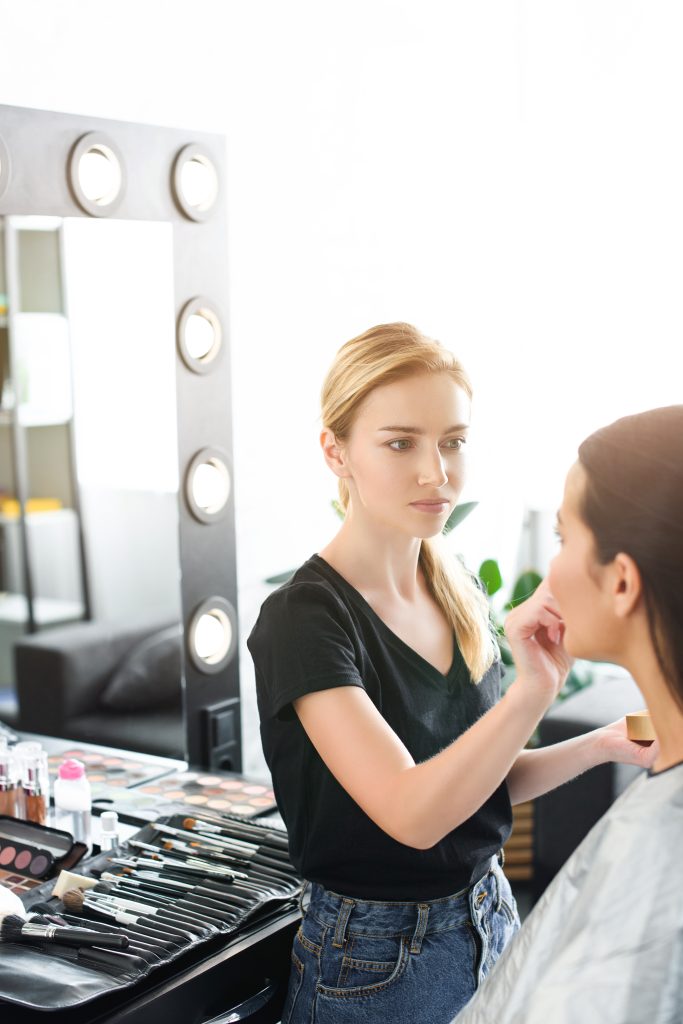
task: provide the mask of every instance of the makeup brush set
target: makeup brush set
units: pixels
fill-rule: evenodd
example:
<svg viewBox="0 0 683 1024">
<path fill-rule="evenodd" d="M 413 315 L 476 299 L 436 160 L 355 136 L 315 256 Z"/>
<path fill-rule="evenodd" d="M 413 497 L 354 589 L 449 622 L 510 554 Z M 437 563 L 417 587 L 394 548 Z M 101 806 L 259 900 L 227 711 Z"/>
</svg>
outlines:
<svg viewBox="0 0 683 1024">
<path fill-rule="evenodd" d="M 81 862 L 78 875 L 64 875 L 57 885 L 58 897 L 53 894 L 54 883 L 44 882 L 23 898 L 28 920 L 8 913 L 0 922 L 0 998 L 25 1006 L 48 1009 L 75 1007 L 99 994 L 130 985 L 205 943 L 207 954 L 217 950 L 252 923 L 263 922 L 294 908 L 302 884 L 289 860 L 287 834 L 280 829 L 235 817 L 204 815 L 201 819 L 176 813 L 146 825 L 124 843 Z"/>
</svg>

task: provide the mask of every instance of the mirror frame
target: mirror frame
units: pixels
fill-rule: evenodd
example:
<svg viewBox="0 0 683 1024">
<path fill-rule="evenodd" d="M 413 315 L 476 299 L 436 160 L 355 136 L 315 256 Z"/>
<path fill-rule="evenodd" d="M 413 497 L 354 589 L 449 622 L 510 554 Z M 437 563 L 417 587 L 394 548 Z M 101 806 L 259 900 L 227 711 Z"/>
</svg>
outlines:
<svg viewBox="0 0 683 1024">
<path fill-rule="evenodd" d="M 197 609 L 209 596 L 218 596 L 237 609 L 237 594 L 233 487 L 225 514 L 208 523 L 200 521 L 189 508 L 183 484 L 191 461 L 204 448 L 219 448 L 232 460 L 231 384 L 227 319 L 227 233 L 225 137 L 217 135 L 26 108 L 0 105 L 0 142 L 9 156 L 9 179 L 0 195 L 0 215 L 47 215 L 61 217 L 92 217 L 79 204 L 69 182 L 70 156 L 87 133 L 102 133 L 114 141 L 124 163 L 124 192 L 108 219 L 171 222 L 173 234 L 174 316 L 177 337 L 168 339 L 176 352 L 179 482 L 178 500 L 182 614 L 185 640 L 183 710 L 186 734 L 186 756 L 192 765 L 240 771 L 242 767 L 238 645 L 220 672 L 201 672 L 188 652 L 190 625 Z M 177 338 L 183 308 L 197 296 L 207 296 L 222 326 L 222 349 L 208 373 L 195 373 L 183 360 Z M 211 211 L 198 219 L 189 218 L 175 198 L 174 179 L 177 157 L 188 145 L 210 158 L 219 178 L 219 192 Z"/>
</svg>

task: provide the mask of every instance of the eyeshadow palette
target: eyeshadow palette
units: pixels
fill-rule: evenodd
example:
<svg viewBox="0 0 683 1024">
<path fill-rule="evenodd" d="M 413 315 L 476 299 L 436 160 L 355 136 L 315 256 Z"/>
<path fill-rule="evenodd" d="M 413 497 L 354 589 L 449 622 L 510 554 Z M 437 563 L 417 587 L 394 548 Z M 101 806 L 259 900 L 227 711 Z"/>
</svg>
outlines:
<svg viewBox="0 0 683 1024">
<path fill-rule="evenodd" d="M 50 754 L 48 760 L 51 782 L 56 778 L 59 765 L 65 758 L 73 758 L 83 762 L 93 797 L 103 794 L 111 789 L 125 789 L 156 778 L 170 770 L 162 764 L 148 763 L 133 756 L 128 757 L 72 746 Z"/>
<path fill-rule="evenodd" d="M 99 813 L 104 810 L 115 810 L 122 820 L 151 822 L 161 814 L 207 813 L 251 818 L 270 813 L 276 805 L 273 789 L 266 784 L 226 772 L 189 771 L 176 773 L 133 788 L 102 791 L 93 798 L 93 809 Z"/>
<path fill-rule="evenodd" d="M 241 776 L 223 773 L 187 771 L 162 778 L 152 783 L 138 786 L 135 792 L 196 809 L 205 808 L 214 812 L 222 812 L 243 817 L 252 817 L 263 814 L 276 807 L 274 792 L 267 784 L 249 780 Z"/>
<path fill-rule="evenodd" d="M 70 866 L 82 857 L 87 848 L 82 844 L 75 844 L 72 835 L 68 832 L 5 816 L 0 816 L 0 883 L 20 896 L 39 885 L 59 867 Z"/>
</svg>

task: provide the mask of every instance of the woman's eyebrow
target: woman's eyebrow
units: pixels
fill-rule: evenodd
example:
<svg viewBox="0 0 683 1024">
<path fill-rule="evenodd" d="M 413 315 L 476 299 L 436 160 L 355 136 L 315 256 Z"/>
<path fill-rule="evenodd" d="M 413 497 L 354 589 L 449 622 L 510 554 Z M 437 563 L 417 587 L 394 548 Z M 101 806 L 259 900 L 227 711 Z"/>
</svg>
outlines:
<svg viewBox="0 0 683 1024">
<path fill-rule="evenodd" d="M 400 425 L 390 425 L 378 428 L 379 431 L 396 432 L 419 435 L 423 435 L 425 432 L 422 428 Z M 447 428 L 443 433 L 446 434 L 469 429 L 469 424 L 457 424 Z"/>
</svg>

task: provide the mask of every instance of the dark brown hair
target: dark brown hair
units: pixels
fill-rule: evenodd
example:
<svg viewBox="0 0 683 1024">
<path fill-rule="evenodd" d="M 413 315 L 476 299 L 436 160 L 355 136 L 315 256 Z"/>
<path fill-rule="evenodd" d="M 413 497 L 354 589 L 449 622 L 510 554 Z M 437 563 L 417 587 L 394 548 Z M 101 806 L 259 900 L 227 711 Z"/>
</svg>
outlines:
<svg viewBox="0 0 683 1024">
<path fill-rule="evenodd" d="M 674 697 L 683 709 L 683 404 L 652 410 L 620 419 L 589 436 L 579 447 L 579 460 L 587 475 L 582 511 L 583 519 L 594 535 L 599 562 L 610 563 L 618 553 L 628 554 L 636 563 L 641 575 L 646 613 L 658 663 Z"/>
</svg>

